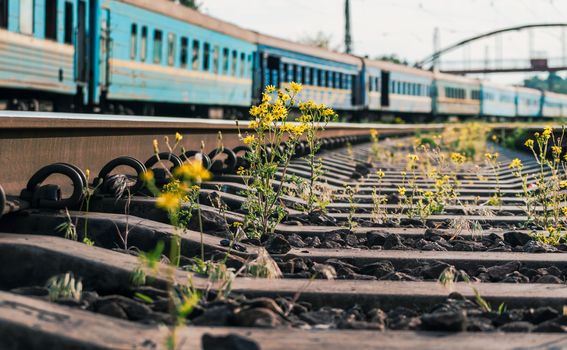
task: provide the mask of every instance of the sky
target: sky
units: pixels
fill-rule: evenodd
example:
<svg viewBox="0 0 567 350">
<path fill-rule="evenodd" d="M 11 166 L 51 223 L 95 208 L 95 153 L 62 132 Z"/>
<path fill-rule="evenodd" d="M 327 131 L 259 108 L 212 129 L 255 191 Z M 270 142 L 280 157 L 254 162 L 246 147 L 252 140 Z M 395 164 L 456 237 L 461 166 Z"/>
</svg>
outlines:
<svg viewBox="0 0 567 350">
<path fill-rule="evenodd" d="M 440 48 L 472 36 L 494 30 L 519 25 L 541 23 L 567 23 L 567 0 L 351 0 L 352 29 L 355 54 L 373 57 L 395 54 L 411 63 L 422 60 L 433 52 L 433 40 L 435 28 L 439 28 Z M 332 45 L 343 49 L 344 25 L 344 0 L 202 0 L 203 12 L 246 28 L 295 41 L 307 36 L 313 36 L 321 31 L 332 36 Z M 463 49 L 459 49 L 445 57 L 445 61 L 484 61 L 486 57 L 493 59 L 527 59 L 531 57 L 561 58 L 567 45 L 562 43 L 562 35 L 567 36 L 560 28 L 533 31 L 513 32 L 497 38 L 487 38 Z M 526 75 L 520 74 L 500 74 L 485 77 L 492 80 L 510 83 L 520 82 Z"/>
</svg>

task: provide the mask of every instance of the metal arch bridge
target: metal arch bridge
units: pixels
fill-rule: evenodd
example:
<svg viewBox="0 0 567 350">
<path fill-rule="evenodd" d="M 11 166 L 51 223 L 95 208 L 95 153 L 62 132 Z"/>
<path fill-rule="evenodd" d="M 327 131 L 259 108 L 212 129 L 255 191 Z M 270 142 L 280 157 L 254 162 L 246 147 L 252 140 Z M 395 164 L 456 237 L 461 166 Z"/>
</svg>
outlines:
<svg viewBox="0 0 567 350">
<path fill-rule="evenodd" d="M 462 68 L 465 62 L 461 61 L 445 61 L 439 65 L 443 67 L 434 67 L 441 56 L 449 52 L 478 40 L 508 32 L 519 31 L 534 28 L 567 27 L 567 23 L 544 23 L 542 24 L 532 24 L 512 27 L 496 30 L 469 38 L 461 41 L 437 51 L 431 55 L 420 61 L 415 64 L 416 67 L 423 68 L 428 64 L 430 70 L 437 68 L 441 71 L 447 73 L 459 74 L 492 73 L 530 72 L 543 71 L 551 72 L 567 70 L 567 57 L 554 58 L 550 59 L 546 58 L 537 58 L 497 60 L 475 60 L 466 62 L 471 68 Z"/>
</svg>

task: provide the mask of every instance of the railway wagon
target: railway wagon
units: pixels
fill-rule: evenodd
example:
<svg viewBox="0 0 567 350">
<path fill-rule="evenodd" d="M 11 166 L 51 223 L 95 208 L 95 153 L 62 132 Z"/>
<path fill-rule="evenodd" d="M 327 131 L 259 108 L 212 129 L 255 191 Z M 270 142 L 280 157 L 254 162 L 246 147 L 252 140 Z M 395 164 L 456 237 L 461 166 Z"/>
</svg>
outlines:
<svg viewBox="0 0 567 350">
<path fill-rule="evenodd" d="M 516 89 L 513 87 L 502 85 L 487 81 L 481 81 L 481 92 L 480 96 L 481 100 L 481 104 L 480 115 L 488 117 L 516 117 Z"/>
<path fill-rule="evenodd" d="M 120 0 L 104 0 L 97 8 L 97 29 L 101 33 L 100 40 L 96 41 L 94 51 L 101 57 L 93 57 L 93 61 L 101 64 L 95 69 L 92 87 L 92 103 L 112 106 L 125 105 L 131 108 L 145 108 L 136 112 L 142 114 L 158 114 L 177 109 L 181 112 L 201 106 L 219 106 L 218 113 L 208 117 L 222 117 L 222 107 L 246 107 L 250 105 L 252 87 L 254 43 L 255 34 L 231 24 L 217 20 L 181 5 L 166 1 Z"/>
<path fill-rule="evenodd" d="M 459 76 L 451 75 L 438 72 L 434 74 L 433 102 L 433 113 L 438 115 L 461 116 L 476 116 L 480 114 L 480 81 L 475 79 L 471 79 Z"/>
<path fill-rule="evenodd" d="M 319 103 L 323 103 L 340 111 L 353 111 L 360 108 L 360 78 L 359 74 L 362 64 L 361 60 L 354 56 L 296 43 L 258 33 L 257 46 L 257 60 L 258 66 L 254 89 L 256 100 L 264 86 L 271 85 L 281 88 L 286 88 L 292 80 L 303 84 L 303 90 L 301 94 L 301 100 L 311 99 Z"/>
<path fill-rule="evenodd" d="M 542 115 L 543 93 L 539 90 L 522 87 L 516 87 L 516 115 L 519 117 L 541 117 Z"/>
<path fill-rule="evenodd" d="M 88 26 L 85 20 L 88 15 L 88 10 L 85 2 L 80 0 L 0 0 L 0 109 L 41 110 L 64 110 L 70 108 L 76 95 L 82 95 L 86 76 L 86 68 L 82 59 L 85 53 L 86 37 Z"/>
<path fill-rule="evenodd" d="M 366 84 L 364 91 L 366 95 L 364 99 L 365 105 L 369 111 L 378 111 L 405 114 L 431 114 L 432 110 L 432 103 L 430 90 L 433 82 L 433 74 L 430 72 L 406 66 L 383 61 L 370 60 L 365 59 L 365 71 L 364 77 Z"/>
<path fill-rule="evenodd" d="M 560 94 L 547 91 L 543 91 L 543 97 L 542 116 L 548 118 L 562 118 L 567 117 L 567 96 L 563 94 Z"/>
</svg>

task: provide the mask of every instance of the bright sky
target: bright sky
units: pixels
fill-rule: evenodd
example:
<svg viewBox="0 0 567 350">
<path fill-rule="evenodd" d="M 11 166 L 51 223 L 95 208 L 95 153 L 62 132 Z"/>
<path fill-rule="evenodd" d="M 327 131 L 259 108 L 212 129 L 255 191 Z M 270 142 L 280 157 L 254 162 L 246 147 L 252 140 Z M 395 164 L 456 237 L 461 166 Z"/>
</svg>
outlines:
<svg viewBox="0 0 567 350">
<path fill-rule="evenodd" d="M 352 26 L 355 53 L 372 57 L 393 53 L 413 63 L 432 53 L 434 28 L 439 27 L 441 48 L 474 35 L 507 27 L 526 24 L 567 22 L 567 1 L 563 0 L 351 0 Z M 246 28 L 296 41 L 306 35 L 314 35 L 319 31 L 332 35 L 334 45 L 342 47 L 344 32 L 344 0 L 201 0 L 204 4 L 204 12 L 215 17 L 234 23 Z M 449 61 L 484 60 L 486 55 L 493 59 L 529 58 L 530 33 L 524 32 L 506 34 L 499 39 L 493 37 L 476 43 L 466 49 L 460 49 L 444 58 Z M 565 46 L 561 44 L 562 29 L 538 29 L 532 35 L 534 56 L 562 57 Z M 493 80 L 508 82 L 518 82 L 524 77 L 520 74 L 491 76 Z"/>
</svg>

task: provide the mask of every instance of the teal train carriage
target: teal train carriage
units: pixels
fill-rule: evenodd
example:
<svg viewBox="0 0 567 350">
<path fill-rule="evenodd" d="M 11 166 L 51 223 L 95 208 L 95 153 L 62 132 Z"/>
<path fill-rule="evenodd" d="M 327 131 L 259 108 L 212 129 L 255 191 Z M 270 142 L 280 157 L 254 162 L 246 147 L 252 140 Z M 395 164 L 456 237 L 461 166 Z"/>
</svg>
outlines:
<svg viewBox="0 0 567 350">
<path fill-rule="evenodd" d="M 433 74 L 430 72 L 406 66 L 383 61 L 378 61 L 365 59 L 365 72 L 364 76 L 365 86 L 364 90 L 366 97 L 364 102 L 367 110 L 371 112 L 379 112 L 385 115 L 391 114 L 400 115 L 408 118 L 420 116 L 430 115 L 432 111 L 431 89 L 433 82 Z"/>
<path fill-rule="evenodd" d="M 257 72 L 254 89 L 256 101 L 263 86 L 272 85 L 278 88 L 288 88 L 290 82 L 294 81 L 303 84 L 303 90 L 301 94 L 301 99 L 306 100 L 312 99 L 318 103 L 323 103 L 339 111 L 346 112 L 342 115 L 351 113 L 361 108 L 360 93 L 360 79 L 359 74 L 361 67 L 361 60 L 354 56 L 300 44 L 264 35 L 258 33 L 257 44 L 257 61 L 259 66 Z"/>
<path fill-rule="evenodd" d="M 215 115 L 208 115 L 209 109 L 203 110 L 204 116 L 221 117 L 225 107 L 243 108 L 250 106 L 253 69 L 253 56 L 255 49 L 253 33 L 214 19 L 175 3 L 163 1 L 120 0 L 105 0 L 97 7 L 101 36 L 99 41 L 95 43 L 95 52 L 100 52 L 100 57 L 93 57 L 94 61 L 101 63 L 94 77 L 92 103 L 110 107 L 127 108 L 138 114 L 183 114 L 202 106 L 217 106 Z"/>
<path fill-rule="evenodd" d="M 505 117 L 507 118 L 516 116 L 516 107 L 515 103 L 516 97 L 516 87 L 502 85 L 486 81 L 481 81 L 481 110 L 480 112 L 482 116 L 491 117 Z"/>
<path fill-rule="evenodd" d="M 87 4 L 80 0 L 0 0 L 0 109 L 40 110 L 65 110 L 84 104 L 82 98 L 86 91 L 87 70 L 85 58 L 87 43 L 88 25 L 86 21 L 88 14 Z"/>
</svg>

